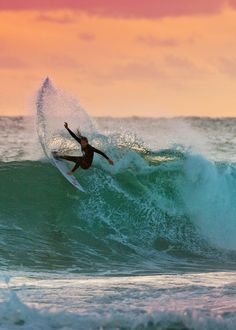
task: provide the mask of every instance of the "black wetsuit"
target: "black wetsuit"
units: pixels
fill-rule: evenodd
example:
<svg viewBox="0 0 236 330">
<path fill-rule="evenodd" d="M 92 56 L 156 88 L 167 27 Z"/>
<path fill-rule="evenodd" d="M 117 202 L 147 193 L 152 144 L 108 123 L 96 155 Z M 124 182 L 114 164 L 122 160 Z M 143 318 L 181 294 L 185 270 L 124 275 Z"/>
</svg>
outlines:
<svg viewBox="0 0 236 330">
<path fill-rule="evenodd" d="M 83 149 L 81 145 L 81 150 L 83 154 L 83 156 L 82 157 L 68 156 L 60 156 L 58 157 L 66 160 L 71 161 L 76 163 L 72 171 L 73 173 L 80 165 L 82 169 L 87 169 L 92 165 L 94 154 L 94 152 L 97 153 L 101 155 L 108 160 L 110 160 L 109 159 L 106 154 L 90 145 L 91 144 L 86 144 L 88 145 L 84 148 Z M 81 144 L 81 138 L 79 137 L 75 134 L 68 128 L 67 129 L 70 134 L 77 142 Z"/>
</svg>

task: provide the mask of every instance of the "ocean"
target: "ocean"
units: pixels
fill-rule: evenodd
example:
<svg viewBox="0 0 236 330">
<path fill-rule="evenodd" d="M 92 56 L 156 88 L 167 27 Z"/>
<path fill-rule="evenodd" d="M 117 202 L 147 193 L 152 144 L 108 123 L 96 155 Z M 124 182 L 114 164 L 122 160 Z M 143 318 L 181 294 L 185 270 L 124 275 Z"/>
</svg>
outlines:
<svg viewBox="0 0 236 330">
<path fill-rule="evenodd" d="M 75 99 L 56 90 L 49 82 L 39 90 L 35 108 L 29 117 L 0 117 L 0 329 L 98 329 L 199 330 L 236 329 L 236 118 L 116 118 L 108 117 L 92 118 L 78 103 Z M 47 156 L 50 150 L 56 149 L 63 153 L 80 154 L 79 146 L 68 134 L 63 125 L 65 120 L 73 130 L 78 128 L 86 135 L 93 146 L 104 151 L 114 162 L 114 166 L 109 165 L 100 155 L 96 155 L 92 167 L 88 170 L 78 169 L 76 176 L 87 193 L 76 190 L 51 163 Z M 67 162 L 69 169 L 74 165 Z"/>
</svg>

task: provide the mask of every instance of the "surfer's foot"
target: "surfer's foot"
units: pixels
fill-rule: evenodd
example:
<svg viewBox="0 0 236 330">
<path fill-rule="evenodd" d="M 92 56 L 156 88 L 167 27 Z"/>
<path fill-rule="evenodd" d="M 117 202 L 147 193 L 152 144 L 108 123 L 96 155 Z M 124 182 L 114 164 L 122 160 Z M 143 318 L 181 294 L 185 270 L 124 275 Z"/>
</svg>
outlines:
<svg viewBox="0 0 236 330">
<path fill-rule="evenodd" d="M 74 172 L 70 171 L 66 174 L 71 175 L 73 175 L 73 173 Z"/>
</svg>

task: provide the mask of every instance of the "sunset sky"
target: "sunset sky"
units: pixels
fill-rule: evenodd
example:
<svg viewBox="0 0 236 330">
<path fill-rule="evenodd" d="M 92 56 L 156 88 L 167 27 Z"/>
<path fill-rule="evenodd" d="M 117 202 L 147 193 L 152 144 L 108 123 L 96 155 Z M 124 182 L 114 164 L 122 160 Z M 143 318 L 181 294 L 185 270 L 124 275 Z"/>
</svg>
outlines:
<svg viewBox="0 0 236 330">
<path fill-rule="evenodd" d="M 186 115 L 207 116 L 236 116 L 236 0 L 120 0 L 116 1 L 106 0 L 0 0 L 0 82 L 1 86 L 0 99 L 0 115 L 21 115 L 28 114 L 36 92 L 45 76 L 49 76 L 55 85 L 69 92 L 78 98 L 85 109 L 93 116 L 180 116 Z"/>
</svg>

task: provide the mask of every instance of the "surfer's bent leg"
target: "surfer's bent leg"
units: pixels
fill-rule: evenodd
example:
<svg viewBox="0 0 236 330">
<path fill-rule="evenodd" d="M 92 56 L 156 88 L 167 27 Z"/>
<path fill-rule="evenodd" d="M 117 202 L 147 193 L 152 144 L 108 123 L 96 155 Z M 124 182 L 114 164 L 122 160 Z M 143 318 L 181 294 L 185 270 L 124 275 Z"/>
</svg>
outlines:
<svg viewBox="0 0 236 330">
<path fill-rule="evenodd" d="M 77 157 L 77 160 L 75 165 L 71 171 L 72 173 L 76 171 L 76 170 L 79 166 L 83 169 L 88 169 L 90 167 L 83 158 L 84 157 Z"/>
<path fill-rule="evenodd" d="M 63 156 L 57 156 L 58 158 L 74 162 L 75 164 L 75 165 L 72 169 L 68 174 L 71 174 L 75 172 L 79 166 L 84 169 L 88 169 L 90 167 L 87 163 L 83 158 L 83 157 L 68 156 L 64 155 L 66 156 L 61 155 Z"/>
<path fill-rule="evenodd" d="M 69 156 L 58 156 L 58 158 L 66 160 L 71 161 L 75 163 L 79 160 L 77 159 L 81 157 Z"/>
<path fill-rule="evenodd" d="M 72 173 L 76 171 L 77 169 L 81 164 L 81 157 L 79 157 L 79 159 L 78 157 L 75 165 L 72 169 L 71 171 Z"/>
</svg>

